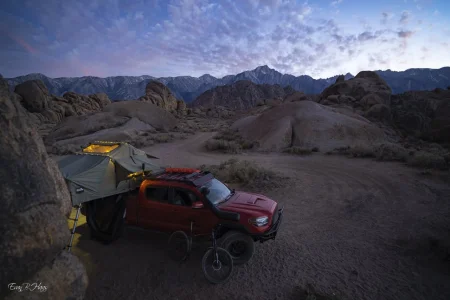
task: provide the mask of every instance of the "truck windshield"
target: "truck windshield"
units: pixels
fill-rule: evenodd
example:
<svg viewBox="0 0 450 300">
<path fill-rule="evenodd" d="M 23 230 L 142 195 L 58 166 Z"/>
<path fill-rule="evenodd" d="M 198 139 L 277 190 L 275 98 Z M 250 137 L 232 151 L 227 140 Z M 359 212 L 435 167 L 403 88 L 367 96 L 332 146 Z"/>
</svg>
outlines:
<svg viewBox="0 0 450 300">
<path fill-rule="evenodd" d="M 204 187 L 209 189 L 209 194 L 205 197 L 214 205 L 216 205 L 228 197 L 231 193 L 230 189 L 217 179 L 212 179 L 212 180 L 205 184 L 202 188 Z"/>
</svg>

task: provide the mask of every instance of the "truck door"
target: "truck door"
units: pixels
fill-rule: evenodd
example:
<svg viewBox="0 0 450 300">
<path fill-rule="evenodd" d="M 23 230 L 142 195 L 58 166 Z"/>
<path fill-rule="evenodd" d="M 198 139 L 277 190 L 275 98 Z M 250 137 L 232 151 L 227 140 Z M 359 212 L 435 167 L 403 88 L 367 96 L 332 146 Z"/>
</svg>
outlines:
<svg viewBox="0 0 450 300">
<path fill-rule="evenodd" d="M 140 192 L 138 212 L 138 225 L 145 228 L 154 229 L 162 231 L 171 231 L 170 227 L 166 220 L 170 217 L 173 205 L 169 204 L 169 188 L 164 186 L 146 185 Z"/>
<path fill-rule="evenodd" d="M 200 196 L 190 190 L 176 187 L 173 187 L 170 196 L 170 202 L 173 207 L 173 214 L 171 218 L 167 219 L 167 221 L 175 225 L 176 223 L 177 230 L 181 230 L 190 233 L 190 226 L 191 222 L 194 222 L 193 232 L 195 235 L 204 234 L 210 234 L 212 229 L 218 222 L 218 218 L 205 205 L 203 208 L 193 209 L 191 205 L 195 202 L 200 201 Z"/>
</svg>

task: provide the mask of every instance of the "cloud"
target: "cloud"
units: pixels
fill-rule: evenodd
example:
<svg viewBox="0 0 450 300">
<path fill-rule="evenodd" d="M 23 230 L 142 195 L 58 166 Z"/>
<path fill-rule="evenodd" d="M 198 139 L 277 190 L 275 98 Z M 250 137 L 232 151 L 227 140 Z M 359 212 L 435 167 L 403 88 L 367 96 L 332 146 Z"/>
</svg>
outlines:
<svg viewBox="0 0 450 300">
<path fill-rule="evenodd" d="M 335 0 L 331 2 L 330 5 L 332 6 L 336 6 L 342 3 L 344 1 L 342 0 Z"/>
<path fill-rule="evenodd" d="M 409 38 L 413 36 L 414 32 L 410 31 L 401 31 L 397 32 L 398 37 L 403 38 Z"/>
<path fill-rule="evenodd" d="M 410 20 L 411 16 L 411 13 L 408 11 L 403 11 L 400 18 L 399 22 L 402 24 L 408 24 Z"/>
<path fill-rule="evenodd" d="M 111 0 L 107 2 L 98 0 L 82 0 L 66 3 L 57 1 L 27 2 L 17 0 L 0 11 L 0 56 L 0 69 L 8 76 L 15 76 L 33 72 L 41 72 L 51 76 L 73 76 L 90 75 L 101 76 L 149 74 L 155 76 L 200 75 L 207 73 L 217 76 L 236 73 L 266 64 L 276 68 L 282 72 L 289 72 L 296 75 L 307 74 L 316 77 L 330 77 L 338 73 L 356 73 L 362 69 L 402 66 L 397 58 L 401 53 L 411 61 L 425 44 L 421 31 L 410 24 L 411 14 L 407 11 L 385 11 L 375 19 L 368 14 L 361 14 L 352 20 L 352 25 L 360 21 L 365 26 L 350 26 L 341 18 L 332 16 L 341 1 L 326 5 L 293 0 L 244 0 L 240 1 L 184 0 L 157 1 L 153 0 Z M 442 39 L 427 56 L 428 62 L 432 58 L 442 64 L 442 59 L 433 58 L 444 51 L 443 43 L 450 42 L 443 34 Z M 350 15 L 344 5 L 340 5 L 341 16 Z M 11 13 L 23 10 L 23 16 Z M 419 15 L 426 23 L 430 21 L 423 15 Z M 394 16 L 401 16 L 394 22 L 390 22 Z M 34 16 L 33 20 L 25 18 L 30 14 Z"/>
<path fill-rule="evenodd" d="M 391 18 L 392 20 L 393 14 L 390 12 L 382 12 L 382 18 L 380 22 L 382 23 L 380 24 L 386 25 Z"/>
</svg>

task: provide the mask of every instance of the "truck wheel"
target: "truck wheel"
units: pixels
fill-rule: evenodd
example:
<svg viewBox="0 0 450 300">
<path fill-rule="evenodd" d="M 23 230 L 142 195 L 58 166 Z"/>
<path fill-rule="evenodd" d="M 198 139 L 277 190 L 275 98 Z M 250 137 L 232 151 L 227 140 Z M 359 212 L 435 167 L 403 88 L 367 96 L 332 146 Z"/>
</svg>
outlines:
<svg viewBox="0 0 450 300">
<path fill-rule="evenodd" d="M 233 259 L 233 263 L 237 265 L 244 264 L 248 262 L 252 257 L 254 253 L 255 249 L 254 242 L 250 236 L 238 231 L 229 231 L 225 233 L 223 237 L 219 241 L 219 246 L 223 248 L 229 252 Z"/>
</svg>

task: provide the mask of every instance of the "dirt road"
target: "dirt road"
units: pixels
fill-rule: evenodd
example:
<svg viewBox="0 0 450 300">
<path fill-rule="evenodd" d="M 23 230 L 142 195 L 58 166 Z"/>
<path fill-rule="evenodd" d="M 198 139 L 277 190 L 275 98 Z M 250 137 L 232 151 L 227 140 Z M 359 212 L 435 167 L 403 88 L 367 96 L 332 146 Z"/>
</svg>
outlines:
<svg viewBox="0 0 450 300">
<path fill-rule="evenodd" d="M 217 164 L 231 157 L 251 160 L 290 177 L 288 186 L 270 191 L 266 194 L 285 206 L 285 219 L 276 240 L 257 245 L 254 257 L 247 265 L 236 267 L 231 280 L 226 284 L 214 286 L 207 283 L 202 274 L 200 261 L 206 245 L 197 245 L 190 260 L 181 265 L 171 262 L 165 254 L 166 235 L 128 229 L 123 237 L 112 245 L 106 246 L 90 240 L 87 228 L 82 225 L 75 251 L 87 265 L 91 277 L 86 299 L 304 299 L 301 287 L 310 286 L 320 293 L 340 299 L 450 299 L 450 186 L 448 181 L 421 175 L 418 171 L 396 163 L 382 163 L 364 159 L 350 159 L 319 154 L 304 157 L 276 154 L 226 155 L 203 152 L 201 145 L 213 133 L 200 133 L 187 139 L 169 144 L 161 144 L 145 149 L 151 154 L 160 157 L 164 163 L 181 167 L 196 167 L 202 164 Z"/>
</svg>

